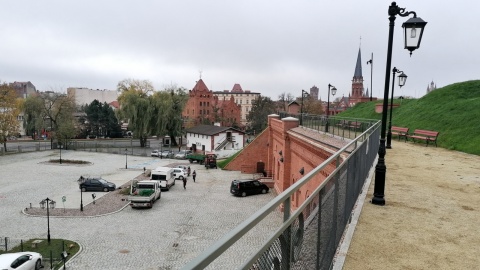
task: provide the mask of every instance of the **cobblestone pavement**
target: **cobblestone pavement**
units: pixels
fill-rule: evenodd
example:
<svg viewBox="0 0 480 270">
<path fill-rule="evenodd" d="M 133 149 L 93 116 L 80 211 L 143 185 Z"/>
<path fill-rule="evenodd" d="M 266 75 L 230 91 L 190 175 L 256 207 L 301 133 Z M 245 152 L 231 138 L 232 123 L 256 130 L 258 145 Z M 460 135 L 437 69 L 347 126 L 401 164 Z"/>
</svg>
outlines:
<svg viewBox="0 0 480 270">
<path fill-rule="evenodd" d="M 67 269 L 179 269 L 276 196 L 272 193 L 242 198 L 232 196 L 229 192 L 229 186 L 232 179 L 247 178 L 252 176 L 233 172 L 214 169 L 207 170 L 202 166 L 193 163 L 192 170 L 197 170 L 197 180 L 195 184 L 190 177 L 185 190 L 178 179 L 170 191 L 162 192 L 161 200 L 154 205 L 152 209 L 132 209 L 128 207 L 116 213 L 97 217 L 50 217 L 50 237 L 68 239 L 78 242 L 82 247 L 82 251 L 77 256 L 67 263 Z M 48 165 L 43 162 L 59 157 L 56 151 L 45 151 L 0 157 L 0 237 L 6 237 L 26 239 L 47 237 L 47 221 L 45 217 L 34 217 L 23 214 L 22 210 L 30 206 L 37 207 L 39 202 L 47 197 L 57 200 L 57 207 L 63 207 L 62 196 L 66 196 L 65 208 L 79 208 L 79 190 L 76 181 L 81 174 L 100 175 L 107 180 L 120 185 L 127 182 L 142 173 L 144 167 L 150 169 L 175 163 L 185 163 L 185 161 L 169 160 L 147 157 L 128 157 L 128 169 L 125 171 L 125 156 L 119 155 L 86 152 L 62 151 L 62 158 L 89 161 L 93 163 L 87 166 L 63 165 Z M 281 213 L 274 213 L 211 265 L 209 269 L 235 269 L 271 232 L 269 228 L 281 221 Z M 84 193 L 84 204 L 91 204 L 91 198 Z M 105 193 L 97 192 L 97 198 Z"/>
</svg>

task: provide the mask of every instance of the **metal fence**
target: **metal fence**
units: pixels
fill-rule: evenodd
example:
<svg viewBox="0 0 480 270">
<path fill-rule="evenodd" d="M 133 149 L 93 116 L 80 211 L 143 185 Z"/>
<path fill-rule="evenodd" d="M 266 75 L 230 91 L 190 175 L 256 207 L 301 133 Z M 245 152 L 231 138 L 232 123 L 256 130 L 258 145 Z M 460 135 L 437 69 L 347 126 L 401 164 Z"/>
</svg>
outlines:
<svg viewBox="0 0 480 270">
<path fill-rule="evenodd" d="M 368 121 L 363 123 L 365 131 L 317 167 L 280 194 L 250 217 L 220 239 L 204 252 L 184 266 L 183 269 L 220 269 L 229 264 L 228 268 L 237 267 L 241 269 L 327 269 L 331 268 L 335 254 L 343 233 L 348 223 L 356 201 L 372 167 L 378 152 L 380 132 L 380 121 L 372 122 Z M 292 198 L 298 190 L 333 161 L 337 161 L 337 167 L 300 207 L 293 212 L 290 207 Z M 235 244 L 248 238 L 248 233 L 253 230 L 265 230 L 268 235 L 263 245 L 251 248 L 252 252 L 248 254 L 239 254 L 235 252 Z M 270 216 L 278 213 L 283 206 L 283 222 L 279 218 L 277 223 L 261 229 L 262 222 Z M 322 125 L 311 120 L 304 118 L 302 124 L 317 127 Z M 338 121 L 345 119 L 330 119 L 332 127 Z M 239 256 L 242 260 L 239 264 Z"/>
<path fill-rule="evenodd" d="M 18 252 L 30 251 L 38 252 L 42 255 L 43 259 L 43 269 L 65 269 L 64 266 L 69 254 L 69 247 L 65 246 L 65 242 L 60 243 L 60 245 L 49 245 L 46 239 L 33 239 L 27 240 L 15 238 L 7 237 L 0 237 L 0 254 Z M 62 254 L 66 254 L 63 258 Z M 45 248 L 46 245 L 49 248 Z"/>
<path fill-rule="evenodd" d="M 379 120 L 371 119 L 350 118 L 333 116 L 327 117 L 323 115 L 303 114 L 302 119 L 302 126 L 321 132 L 327 132 L 336 136 L 344 138 L 355 138 L 361 134 L 376 123 Z M 298 118 L 301 116 L 297 114 L 291 114 L 284 112 L 279 112 L 280 118 L 289 117 L 293 117 Z"/>
<path fill-rule="evenodd" d="M 1 144 L 0 146 L 0 155 L 15 154 L 19 153 L 52 150 L 60 151 L 60 149 L 67 150 L 73 150 L 104 153 L 117 154 L 125 154 L 125 149 L 127 149 L 127 154 L 130 155 L 145 156 L 150 155 L 151 150 L 150 147 L 150 141 L 147 140 L 145 147 L 141 147 L 139 139 L 116 139 L 94 140 L 74 140 L 69 140 L 68 144 L 60 147 L 56 142 L 52 142 L 49 140 L 37 141 L 25 140 L 11 141 L 7 142 L 7 152 Z"/>
</svg>

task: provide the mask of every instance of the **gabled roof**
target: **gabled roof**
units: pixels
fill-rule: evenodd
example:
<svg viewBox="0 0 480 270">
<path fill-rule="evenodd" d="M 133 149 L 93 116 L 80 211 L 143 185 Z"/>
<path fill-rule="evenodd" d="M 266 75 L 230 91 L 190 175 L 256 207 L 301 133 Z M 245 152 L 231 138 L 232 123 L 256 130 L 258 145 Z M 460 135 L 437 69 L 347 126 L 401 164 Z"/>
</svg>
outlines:
<svg viewBox="0 0 480 270">
<path fill-rule="evenodd" d="M 289 106 L 294 104 L 299 105 L 301 105 L 295 100 L 291 101 L 288 105 Z"/>
<path fill-rule="evenodd" d="M 354 79 L 356 77 L 363 77 L 362 73 L 361 56 L 361 51 L 359 47 L 359 49 L 357 59 L 354 75 Z"/>
<path fill-rule="evenodd" d="M 202 79 L 200 79 L 196 84 L 192 90 L 193 91 L 209 91 L 208 87 L 207 87 Z"/>
<path fill-rule="evenodd" d="M 188 133 L 192 133 L 205 135 L 209 135 L 209 136 L 218 134 L 226 131 L 231 130 L 242 133 L 244 133 L 243 131 L 235 129 L 231 127 L 225 127 L 209 125 L 200 125 L 184 130 Z"/>
</svg>

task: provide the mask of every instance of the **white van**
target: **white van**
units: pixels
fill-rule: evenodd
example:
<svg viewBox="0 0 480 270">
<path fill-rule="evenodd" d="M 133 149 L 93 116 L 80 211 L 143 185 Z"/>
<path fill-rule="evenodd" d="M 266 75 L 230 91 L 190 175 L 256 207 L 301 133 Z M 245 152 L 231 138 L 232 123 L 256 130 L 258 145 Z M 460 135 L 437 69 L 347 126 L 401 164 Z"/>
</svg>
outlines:
<svg viewBox="0 0 480 270">
<path fill-rule="evenodd" d="M 160 186 L 162 190 L 163 189 L 169 190 L 171 186 L 175 185 L 175 177 L 173 168 L 167 167 L 158 167 L 151 171 L 151 175 L 150 180 L 156 180 L 160 182 Z"/>
</svg>

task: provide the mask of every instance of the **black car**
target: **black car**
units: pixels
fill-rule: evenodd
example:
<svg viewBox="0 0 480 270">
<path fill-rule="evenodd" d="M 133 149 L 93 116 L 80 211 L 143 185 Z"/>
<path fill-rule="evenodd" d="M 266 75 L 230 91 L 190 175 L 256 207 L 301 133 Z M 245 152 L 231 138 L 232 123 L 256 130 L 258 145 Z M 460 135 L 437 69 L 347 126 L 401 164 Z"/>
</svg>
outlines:
<svg viewBox="0 0 480 270">
<path fill-rule="evenodd" d="M 83 192 L 88 191 L 106 191 L 104 192 L 112 191 L 116 189 L 116 185 L 101 178 L 83 178 L 80 182 L 79 187 Z"/>
<path fill-rule="evenodd" d="M 268 192 L 269 191 L 269 187 L 257 180 L 247 179 L 244 179 L 240 180 L 233 180 L 231 183 L 230 191 L 233 195 L 245 197 L 245 196 L 255 194 L 264 194 Z"/>
</svg>

